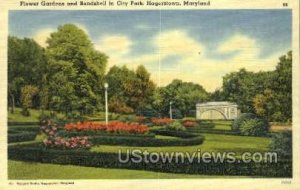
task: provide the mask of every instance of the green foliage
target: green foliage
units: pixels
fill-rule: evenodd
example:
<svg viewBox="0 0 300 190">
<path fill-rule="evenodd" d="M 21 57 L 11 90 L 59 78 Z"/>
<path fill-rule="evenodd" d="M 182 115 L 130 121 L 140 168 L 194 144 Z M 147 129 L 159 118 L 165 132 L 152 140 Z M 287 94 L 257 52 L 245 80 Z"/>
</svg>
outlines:
<svg viewBox="0 0 300 190">
<path fill-rule="evenodd" d="M 251 136 L 266 136 L 268 132 L 269 127 L 267 122 L 261 119 L 255 118 L 254 119 L 250 119 L 246 120 L 241 124 L 240 128 L 240 132 L 242 135 Z"/>
<path fill-rule="evenodd" d="M 38 93 L 38 88 L 35 86 L 29 85 L 27 85 L 21 88 L 21 95 L 22 109 L 23 107 L 22 114 L 25 116 L 30 116 L 30 113 L 28 109 L 32 107 L 32 100 L 34 96 Z"/>
<path fill-rule="evenodd" d="M 189 82 L 184 82 L 180 80 L 174 79 L 170 84 L 165 87 L 161 88 L 159 92 L 161 100 L 154 100 L 157 102 L 161 101 L 161 108 L 164 115 L 168 116 L 169 114 L 169 105 L 171 101 L 172 103 L 172 109 L 177 110 L 179 110 L 182 115 L 184 116 L 188 115 L 191 110 L 195 110 L 195 104 L 198 102 L 202 102 L 208 100 L 209 97 L 207 92 L 205 90 L 201 85 Z"/>
<path fill-rule="evenodd" d="M 109 108 L 109 111 L 112 112 L 124 114 L 128 114 L 133 113 L 134 110 L 130 107 L 126 105 L 124 101 L 120 100 L 118 97 L 114 96 L 111 98 L 110 99 L 108 104 Z"/>
<path fill-rule="evenodd" d="M 173 122 L 169 124 L 168 124 L 166 128 L 170 130 L 181 131 L 187 130 L 186 129 L 182 124 L 180 121 L 176 121 L 174 122 Z"/>
<path fill-rule="evenodd" d="M 149 107 L 145 107 L 137 109 L 136 112 L 137 115 L 142 116 L 149 118 L 155 118 L 159 117 L 159 113 L 154 109 L 152 107 L 148 106 Z"/>
<path fill-rule="evenodd" d="M 90 130 L 80 131 L 69 131 L 61 130 L 57 132 L 57 136 L 66 137 L 86 136 L 101 136 L 118 137 L 128 137 L 145 138 L 153 138 L 156 136 L 152 133 L 139 134 L 127 133 L 111 133 L 103 131 L 94 131 Z"/>
<path fill-rule="evenodd" d="M 292 119 L 292 53 L 291 51 L 279 58 L 279 62 L 275 71 L 253 73 L 242 69 L 237 72 L 233 72 L 226 74 L 223 78 L 223 83 L 222 90 L 215 91 L 210 97 L 214 100 L 223 100 L 235 102 L 239 105 L 241 112 L 249 112 L 254 113 L 270 121 L 277 121 L 284 122 Z"/>
<path fill-rule="evenodd" d="M 115 66 L 111 67 L 106 77 L 106 80 L 109 81 L 109 92 L 110 102 L 113 103 L 112 109 L 117 111 L 119 113 L 125 112 L 129 113 L 139 108 L 142 108 L 150 104 L 151 102 L 155 87 L 154 83 L 150 79 L 150 75 L 143 65 L 139 65 L 136 71 L 130 70 L 126 66 L 120 67 Z M 117 108 L 119 103 L 120 107 L 121 108 Z"/>
<path fill-rule="evenodd" d="M 15 106 L 21 106 L 22 103 L 21 98 L 21 89 L 26 85 L 30 85 L 35 86 L 39 88 L 43 85 L 42 80 L 43 75 L 47 72 L 47 60 L 44 49 L 37 44 L 34 40 L 26 38 L 22 39 L 15 37 L 8 36 L 8 104 L 11 108 L 11 111 L 13 114 Z M 33 105 L 35 108 L 39 104 L 39 100 L 38 96 L 33 99 Z"/>
<path fill-rule="evenodd" d="M 275 133 L 273 134 L 270 146 L 270 151 L 277 152 L 278 155 L 280 159 L 292 159 L 292 146 L 293 148 L 292 139 L 292 132 L 290 131 L 286 131 L 279 133 Z"/>
<path fill-rule="evenodd" d="M 31 141 L 35 139 L 37 135 L 38 131 L 39 133 L 39 128 L 36 126 L 9 126 L 8 131 L 8 143 L 21 142 L 27 141 Z"/>
<path fill-rule="evenodd" d="M 107 56 L 95 50 L 87 35 L 80 29 L 76 26 L 71 24 L 65 24 L 65 25 L 58 27 L 58 31 L 51 34 L 50 38 L 47 40 L 48 46 L 46 51 L 49 62 L 50 71 L 49 80 L 50 104 L 50 108 L 67 113 L 76 110 L 83 114 L 91 113 L 98 107 L 100 107 L 100 100 L 103 90 L 103 81 L 107 60 Z"/>
<path fill-rule="evenodd" d="M 9 133 L 8 136 L 8 143 L 21 142 L 27 141 L 31 141 L 35 139 L 37 135 L 37 133 L 33 132 L 22 132 L 18 131 L 15 133 Z"/>
<path fill-rule="evenodd" d="M 119 121 L 126 122 L 132 122 L 136 121 L 136 116 L 134 115 L 120 115 L 118 118 Z"/>
<path fill-rule="evenodd" d="M 256 115 L 252 113 L 243 113 L 241 114 L 233 121 L 232 126 L 232 130 L 235 131 L 240 131 L 240 128 L 243 123 L 247 120 L 256 118 Z"/>
</svg>

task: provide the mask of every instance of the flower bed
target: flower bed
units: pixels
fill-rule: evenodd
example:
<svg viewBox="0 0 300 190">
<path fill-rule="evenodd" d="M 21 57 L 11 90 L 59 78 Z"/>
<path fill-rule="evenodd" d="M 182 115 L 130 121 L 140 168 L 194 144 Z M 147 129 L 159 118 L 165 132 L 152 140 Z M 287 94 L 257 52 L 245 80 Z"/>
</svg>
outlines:
<svg viewBox="0 0 300 190">
<path fill-rule="evenodd" d="M 88 137 L 81 137 L 77 136 L 77 137 L 66 138 L 58 136 L 57 137 L 58 130 L 58 126 L 50 120 L 43 120 L 41 123 L 40 129 L 42 133 L 43 133 L 47 136 L 46 137 L 43 141 L 43 145 L 46 147 L 51 148 L 73 149 L 89 148 L 93 145 L 92 144 L 89 140 Z"/>
<path fill-rule="evenodd" d="M 91 130 L 98 131 L 98 130 L 103 131 L 114 133 L 127 133 L 144 134 L 149 132 L 149 128 L 147 126 L 136 123 L 127 123 L 116 121 L 115 121 L 108 123 L 108 125 L 104 124 L 106 123 L 94 122 L 86 122 L 70 123 L 65 125 L 64 129 L 67 131 L 87 131 Z"/>
<path fill-rule="evenodd" d="M 89 148 L 93 145 L 89 142 L 88 137 L 76 137 L 66 138 L 60 137 L 56 137 L 54 138 L 45 138 L 43 142 L 45 146 L 53 148 Z"/>
<path fill-rule="evenodd" d="M 151 122 L 155 125 L 165 125 L 169 124 L 173 122 L 174 121 L 168 118 L 151 118 Z"/>
</svg>

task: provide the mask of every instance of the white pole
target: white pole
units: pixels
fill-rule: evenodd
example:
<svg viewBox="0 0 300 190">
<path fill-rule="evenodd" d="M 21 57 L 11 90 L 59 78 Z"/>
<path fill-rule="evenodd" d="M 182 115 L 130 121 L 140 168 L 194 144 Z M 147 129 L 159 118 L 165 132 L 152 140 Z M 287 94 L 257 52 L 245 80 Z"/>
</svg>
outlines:
<svg viewBox="0 0 300 190">
<path fill-rule="evenodd" d="M 107 127 L 108 124 L 108 92 L 107 94 L 108 84 L 106 83 L 104 84 L 105 90 L 105 109 L 106 111 L 105 116 L 105 121 Z"/>
</svg>

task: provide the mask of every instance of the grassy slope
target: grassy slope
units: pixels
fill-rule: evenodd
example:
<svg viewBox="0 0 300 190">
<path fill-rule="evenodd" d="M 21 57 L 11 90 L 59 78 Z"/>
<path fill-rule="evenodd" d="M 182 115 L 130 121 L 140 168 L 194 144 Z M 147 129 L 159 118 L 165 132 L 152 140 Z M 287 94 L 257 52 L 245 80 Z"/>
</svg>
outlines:
<svg viewBox="0 0 300 190">
<path fill-rule="evenodd" d="M 198 175 L 177 174 L 167 173 L 163 173 L 147 171 L 132 170 L 122 169 L 112 169 L 100 168 L 86 167 L 66 165 L 45 164 L 16 161 L 8 160 L 8 178 L 11 179 L 151 179 L 160 178 L 164 179 L 185 178 L 208 178 L 227 177 L 225 176 L 220 176 Z"/>
</svg>

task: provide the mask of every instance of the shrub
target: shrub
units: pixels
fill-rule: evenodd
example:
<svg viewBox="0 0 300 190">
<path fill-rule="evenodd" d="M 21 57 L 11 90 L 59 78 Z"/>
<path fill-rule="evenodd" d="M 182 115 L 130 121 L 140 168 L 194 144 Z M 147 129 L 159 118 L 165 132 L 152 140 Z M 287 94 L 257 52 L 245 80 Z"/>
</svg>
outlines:
<svg viewBox="0 0 300 190">
<path fill-rule="evenodd" d="M 73 130 L 77 131 L 92 130 L 96 131 L 98 130 L 115 133 L 134 133 L 143 134 L 148 132 L 149 130 L 147 126 L 136 123 L 126 123 L 118 121 L 109 122 L 107 126 L 105 123 L 95 122 L 86 122 L 70 123 L 65 125 L 64 129 L 68 131 L 72 131 Z"/>
<path fill-rule="evenodd" d="M 145 108 L 141 108 L 137 109 L 136 114 L 140 116 L 143 116 L 149 118 L 159 117 L 159 113 L 157 111 L 150 107 L 143 107 Z"/>
<path fill-rule="evenodd" d="M 114 136 L 94 136 L 90 138 L 91 142 L 96 145 L 97 144 L 104 145 L 102 144 L 109 145 L 118 145 L 129 146 L 150 147 L 173 146 L 186 146 L 197 145 L 202 144 L 204 139 L 202 136 L 198 136 L 186 138 L 178 139 L 167 139 L 147 138 L 140 138 L 125 136 L 118 137 Z"/>
<path fill-rule="evenodd" d="M 14 131 L 9 131 L 8 138 L 8 143 L 19 142 L 30 141 L 35 140 L 37 133 L 35 132 L 30 132 Z"/>
<path fill-rule="evenodd" d="M 161 129 L 152 129 L 151 132 L 155 133 L 157 135 L 171 136 L 183 138 L 189 138 L 198 137 L 199 135 L 200 134 L 196 134 L 184 131 L 169 130 Z"/>
<path fill-rule="evenodd" d="M 124 103 L 125 102 L 121 100 L 114 96 L 115 97 L 112 97 L 109 101 L 109 110 L 113 112 L 125 114 L 129 114 L 134 112 L 134 110 L 130 107 Z"/>
<path fill-rule="evenodd" d="M 256 118 L 254 119 L 249 119 L 245 121 L 241 124 L 240 131 L 240 132 L 242 135 L 253 136 L 263 136 L 267 135 L 268 131 L 268 123 L 265 121 L 261 119 Z"/>
<path fill-rule="evenodd" d="M 182 119 L 183 117 L 183 116 L 180 110 L 176 109 L 172 109 L 172 118 L 175 119 Z"/>
<path fill-rule="evenodd" d="M 244 113 L 240 115 L 233 121 L 232 128 L 232 130 L 237 131 L 239 131 L 241 126 L 243 122 L 249 119 L 253 119 L 256 118 L 256 115 L 252 113 Z"/>
<path fill-rule="evenodd" d="M 154 138 L 155 136 L 155 134 L 151 133 L 140 134 L 126 133 L 111 133 L 104 131 L 97 130 L 97 131 L 92 130 L 74 131 L 75 130 L 69 131 L 61 130 L 57 132 L 56 136 L 67 137 L 85 136 L 91 136 L 89 137 L 98 136 L 109 136 L 124 137 L 128 137 L 145 138 Z"/>
<path fill-rule="evenodd" d="M 167 125 L 167 129 L 171 130 L 182 131 L 186 130 L 186 128 L 180 123 L 182 122 L 176 121 L 174 122 L 173 122 Z"/>
<path fill-rule="evenodd" d="M 171 123 L 174 122 L 174 121 L 168 118 L 151 118 L 151 122 L 155 125 L 166 125 Z"/>
<path fill-rule="evenodd" d="M 184 120 L 186 121 L 183 121 L 183 126 L 187 128 L 192 128 L 196 126 L 198 124 L 194 121 L 188 120 Z"/>
<path fill-rule="evenodd" d="M 132 122 L 136 121 L 136 116 L 134 115 L 120 115 L 118 118 L 119 121 L 126 122 Z"/>
<path fill-rule="evenodd" d="M 57 120 L 57 114 L 56 116 L 55 112 L 53 112 L 47 113 L 43 112 L 39 115 L 38 119 L 41 123 L 41 121 L 52 119 L 50 120 Z"/>
<path fill-rule="evenodd" d="M 277 152 L 279 157 L 279 158 L 288 159 L 292 159 L 292 132 L 290 131 L 283 131 L 285 132 L 276 133 L 272 135 L 272 138 L 270 146 L 270 151 Z"/>
<path fill-rule="evenodd" d="M 138 116 L 137 115 L 136 120 L 138 123 L 142 123 L 146 121 L 146 118 L 143 116 Z"/>
</svg>

